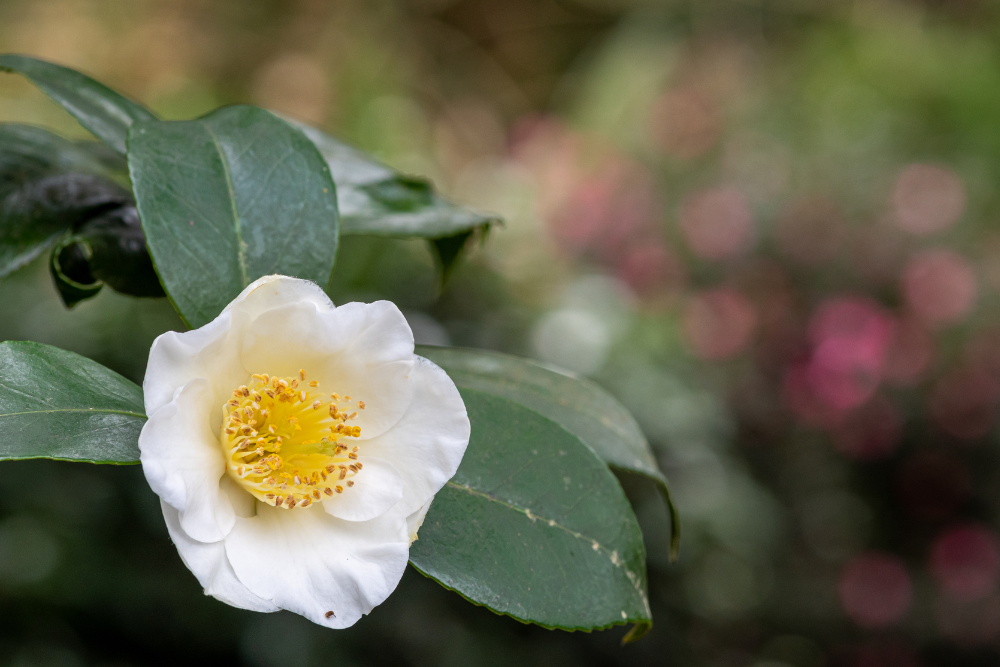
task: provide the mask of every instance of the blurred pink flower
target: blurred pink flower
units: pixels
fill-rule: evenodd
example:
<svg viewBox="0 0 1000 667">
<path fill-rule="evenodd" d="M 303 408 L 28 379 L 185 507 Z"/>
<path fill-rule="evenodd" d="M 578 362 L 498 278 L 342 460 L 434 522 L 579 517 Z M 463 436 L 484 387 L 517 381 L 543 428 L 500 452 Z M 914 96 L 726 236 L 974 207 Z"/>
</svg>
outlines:
<svg viewBox="0 0 1000 667">
<path fill-rule="evenodd" d="M 574 254 L 588 253 L 608 263 L 616 263 L 626 249 L 640 239 L 655 236 L 658 230 L 655 223 L 660 209 L 652 176 L 636 162 L 610 157 L 599 172 L 582 177 L 576 182 L 559 208 L 552 213 L 549 221 L 553 235 L 562 247 Z"/>
<path fill-rule="evenodd" d="M 953 599 L 968 601 L 984 598 L 996 589 L 997 581 L 1000 576 L 1000 540 L 994 531 L 984 526 L 968 524 L 952 528 L 938 536 L 931 549 L 930 569 L 943 592 Z"/>
<path fill-rule="evenodd" d="M 864 628 L 872 629 L 889 627 L 899 622 L 909 609 L 912 601 L 912 585 L 910 577 L 903 563 L 895 556 L 878 552 L 870 552 L 851 560 L 842 570 L 838 585 L 839 598 L 846 614 L 854 623 Z"/>
<path fill-rule="evenodd" d="M 929 325 L 946 325 L 961 321 L 972 309 L 977 293 L 976 280 L 969 262 L 965 258 L 951 250 L 941 249 L 925 250 L 912 257 L 905 267 L 903 275 L 903 290 L 908 304 L 915 314 Z"/>
<path fill-rule="evenodd" d="M 744 194 L 734 187 L 719 187 L 690 193 L 683 201 L 679 212 L 680 226 L 692 252 L 703 259 L 718 260 L 731 258 L 745 252 L 753 242 L 754 222 L 751 210 Z"/>
<path fill-rule="evenodd" d="M 893 329 L 893 321 L 886 311 L 870 300 L 851 297 L 840 297 L 823 303 L 810 322 L 809 335 L 813 350 L 807 373 L 810 388 L 818 397 L 834 409 L 844 410 L 856 407 L 871 397 L 881 380 L 882 370 Z"/>
<path fill-rule="evenodd" d="M 753 304 L 738 291 L 726 287 L 697 293 L 691 296 L 684 308 L 682 316 L 682 329 L 687 347 L 698 357 L 711 360 L 719 360 L 734 356 L 746 348 L 755 329 L 757 318 Z"/>
<path fill-rule="evenodd" d="M 618 276 L 640 295 L 645 295 L 659 291 L 674 293 L 681 288 L 685 280 L 685 267 L 670 249 L 654 240 L 644 244 L 636 244 L 623 251 L 617 269 Z"/>
<path fill-rule="evenodd" d="M 964 212 L 966 201 L 965 189 L 960 178 L 949 169 L 927 164 L 912 164 L 903 169 L 897 178 L 892 195 L 895 222 L 902 229 L 918 236 L 925 236 L 948 229 L 956 223 Z"/>
</svg>

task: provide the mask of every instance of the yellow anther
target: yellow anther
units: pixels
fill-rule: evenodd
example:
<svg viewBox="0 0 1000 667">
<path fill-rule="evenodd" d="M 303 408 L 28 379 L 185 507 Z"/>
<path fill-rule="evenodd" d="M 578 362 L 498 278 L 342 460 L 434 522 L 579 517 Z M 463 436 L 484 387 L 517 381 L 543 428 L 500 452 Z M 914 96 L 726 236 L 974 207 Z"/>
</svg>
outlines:
<svg viewBox="0 0 1000 667">
<path fill-rule="evenodd" d="M 352 480 L 348 480 L 346 483 L 348 487 L 353 487 L 354 485 L 354 481 Z"/>
<path fill-rule="evenodd" d="M 306 378 L 306 373 L 304 369 L 300 369 L 299 372 L 300 379 L 304 381 Z"/>
<path fill-rule="evenodd" d="M 298 384 L 299 384 L 298 380 L 294 379 L 293 378 L 289 384 L 290 388 L 294 389 L 298 388 Z"/>
<path fill-rule="evenodd" d="M 276 432 L 276 430 L 274 426 L 272 425 L 268 425 L 268 429 L 271 434 L 277 433 Z"/>
<path fill-rule="evenodd" d="M 338 485 L 335 487 L 336 493 L 338 493 L 339 494 L 343 492 L 343 487 L 342 487 Z"/>
<path fill-rule="evenodd" d="M 319 409 L 320 408 L 322 404 L 320 400 L 316 400 L 312 405 L 313 410 Z"/>
<path fill-rule="evenodd" d="M 308 384 L 310 387 L 314 388 L 318 386 L 318 381 L 314 380 L 312 382 L 311 380 Z"/>
<path fill-rule="evenodd" d="M 359 409 L 364 410 L 366 406 L 364 402 L 365 401 L 358 401 L 357 405 Z"/>
<path fill-rule="evenodd" d="M 357 412 L 353 412 L 346 418 L 349 420 L 354 419 L 356 418 L 358 413 Z"/>
</svg>

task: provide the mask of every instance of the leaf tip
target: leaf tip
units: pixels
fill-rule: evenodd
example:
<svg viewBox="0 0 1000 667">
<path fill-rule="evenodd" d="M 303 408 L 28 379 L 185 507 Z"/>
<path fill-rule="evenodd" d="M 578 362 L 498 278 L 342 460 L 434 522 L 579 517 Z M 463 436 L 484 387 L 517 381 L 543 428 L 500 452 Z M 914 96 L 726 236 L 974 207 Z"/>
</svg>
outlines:
<svg viewBox="0 0 1000 667">
<path fill-rule="evenodd" d="M 649 620 L 643 620 L 635 623 L 622 639 L 621 644 L 623 646 L 636 641 L 644 637 L 652 628 L 652 622 Z"/>
</svg>

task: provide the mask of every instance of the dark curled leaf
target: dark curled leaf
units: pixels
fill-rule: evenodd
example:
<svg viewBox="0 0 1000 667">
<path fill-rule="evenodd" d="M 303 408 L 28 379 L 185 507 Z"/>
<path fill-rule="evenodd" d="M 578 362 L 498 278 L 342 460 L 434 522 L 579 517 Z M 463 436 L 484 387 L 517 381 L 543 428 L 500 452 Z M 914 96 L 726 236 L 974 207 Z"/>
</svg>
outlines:
<svg viewBox="0 0 1000 667">
<path fill-rule="evenodd" d="M 0 277 L 11 273 L 56 244 L 61 237 L 92 218 L 131 202 L 131 193 L 111 179 L 103 164 L 88 151 L 74 143 L 40 128 L 17 124 L 0 124 Z"/>
<path fill-rule="evenodd" d="M 91 78 L 77 71 L 27 56 L 15 54 L 1 54 L 0 59 L 0 71 L 16 72 L 25 76 L 56 102 L 63 106 L 85 128 L 120 153 L 124 154 L 127 131 L 133 122 L 156 118 L 151 112 Z"/>
<path fill-rule="evenodd" d="M 139 297 L 161 297 L 165 295 L 150 258 L 136 209 L 133 205 L 126 205 L 90 220 L 83 225 L 71 236 L 63 240 L 53 251 L 51 265 L 53 277 L 65 304 L 69 307 L 82 300 L 95 295 L 106 284 L 117 292 Z"/>
<path fill-rule="evenodd" d="M 289 119 L 284 119 L 304 133 L 317 147 L 327 163 L 338 189 L 338 203 L 341 215 L 341 233 L 346 234 L 361 234 L 401 238 L 441 239 L 451 237 L 500 222 L 496 216 L 486 216 L 455 205 L 440 197 L 426 180 L 401 174 L 382 164 L 358 150 L 314 128 Z"/>
<path fill-rule="evenodd" d="M 62 241 L 54 248 L 50 258 L 50 271 L 59 294 L 66 307 L 72 307 L 82 301 L 98 295 L 104 284 L 96 280 L 91 273 L 89 263 L 93 252 L 88 245 L 70 237 Z"/>
<path fill-rule="evenodd" d="M 141 389 L 133 383 L 101 365 L 74 353 L 34 342 L 0 342 L 0 427 L 5 435 L 0 441 L 0 460 L 44 458 L 101 463 L 138 464 L 138 435 L 146 420 Z"/>
</svg>

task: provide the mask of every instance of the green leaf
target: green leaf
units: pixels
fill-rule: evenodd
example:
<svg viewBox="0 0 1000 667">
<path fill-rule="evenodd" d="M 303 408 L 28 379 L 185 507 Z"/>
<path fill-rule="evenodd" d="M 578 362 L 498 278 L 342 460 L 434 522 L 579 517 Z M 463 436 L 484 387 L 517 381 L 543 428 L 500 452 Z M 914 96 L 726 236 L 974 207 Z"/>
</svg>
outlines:
<svg viewBox="0 0 1000 667">
<path fill-rule="evenodd" d="M 5 435 L 0 441 L 0 460 L 43 458 L 100 463 L 130 464 L 139 463 L 138 435 L 146 419 L 141 389 L 133 383 L 99 364 L 74 353 L 34 342 L 0 342 L 0 427 Z"/>
<path fill-rule="evenodd" d="M 91 78 L 74 70 L 27 56 L 14 54 L 2 54 L 0 58 L 0 71 L 20 73 L 30 80 L 52 99 L 64 107 L 85 128 L 119 152 L 125 154 L 127 130 L 134 122 L 156 119 L 151 112 Z"/>
<path fill-rule="evenodd" d="M 300 132 L 263 109 L 247 106 L 234 106 L 217 110 L 193 121 L 135 123 L 128 135 L 128 163 L 139 212 L 152 259 L 167 293 L 183 319 L 194 328 L 213 320 L 242 289 L 261 276 L 277 273 L 308 279 L 325 286 L 332 272 L 338 239 L 337 194 L 327 166 L 313 144 Z"/>
<path fill-rule="evenodd" d="M 341 218 L 341 234 L 360 234 L 399 238 L 441 239 L 482 228 L 501 221 L 495 217 L 482 215 L 454 205 L 437 195 L 427 180 L 403 175 L 376 161 L 362 152 L 312 127 L 287 118 L 287 122 L 301 130 L 316 146 L 326 161 L 338 190 L 338 201 Z"/>
<path fill-rule="evenodd" d="M 509 399 L 528 407 L 553 420 L 575 435 L 608 464 L 616 468 L 644 475 L 656 482 L 670 510 L 672 527 L 671 553 L 674 558 L 679 547 L 679 518 L 669 493 L 666 479 L 660 470 L 648 442 L 631 414 L 612 396 L 591 381 L 548 368 L 536 362 L 498 353 L 471 349 L 418 346 L 417 353 L 431 360 L 446 371 L 459 388 L 474 389 Z"/>
<path fill-rule="evenodd" d="M 132 201 L 129 192 L 110 179 L 104 165 L 89 150 L 38 127 L 0 123 L 0 278 L 26 264 L 57 243 L 66 233 L 90 219 Z"/>
<path fill-rule="evenodd" d="M 409 554 L 411 563 L 421 572 L 476 603 L 511 617 L 555 629 L 592 630 L 630 622 L 645 624 L 651 622 L 646 590 L 645 552 L 640 529 L 620 485 L 604 463 L 574 435 L 542 415 L 508 399 L 464 388 L 461 392 L 473 427 L 469 446 L 458 472 L 436 496 Z"/>
</svg>

